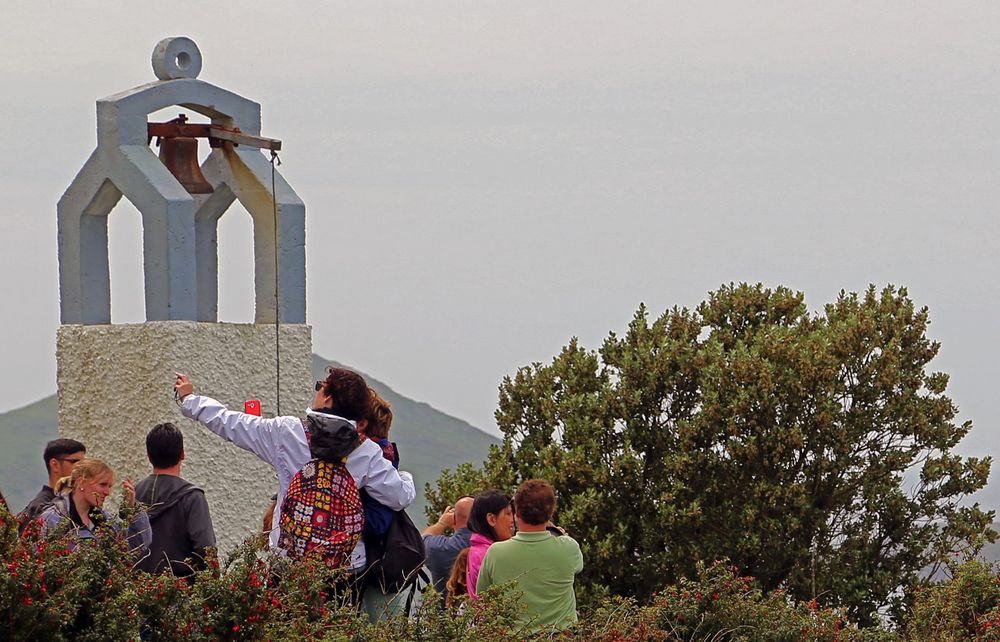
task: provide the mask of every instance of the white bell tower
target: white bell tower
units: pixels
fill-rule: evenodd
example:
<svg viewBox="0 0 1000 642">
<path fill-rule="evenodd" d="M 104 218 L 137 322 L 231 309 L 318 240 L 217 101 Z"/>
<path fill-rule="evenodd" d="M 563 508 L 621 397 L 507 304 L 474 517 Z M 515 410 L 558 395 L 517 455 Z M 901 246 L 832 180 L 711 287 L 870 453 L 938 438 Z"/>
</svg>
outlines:
<svg viewBox="0 0 1000 642">
<path fill-rule="evenodd" d="M 157 80 L 97 101 L 97 146 L 57 204 L 61 320 L 57 342 L 60 435 L 82 440 L 92 455 L 109 461 L 120 478 L 140 479 L 151 471 L 145 453 L 145 435 L 154 424 L 171 420 L 184 431 L 186 456 L 181 475 L 206 491 L 220 547 L 226 551 L 256 529 L 276 483 L 270 467 L 182 417 L 171 398 L 175 370 L 189 373 L 200 391 L 241 410 L 245 399 L 260 399 L 264 415 L 283 414 L 302 414 L 311 399 L 311 329 L 305 322 L 305 206 L 274 166 L 281 141 L 262 137 L 260 104 L 198 79 L 202 64 L 201 52 L 189 37 L 166 38 L 153 49 L 152 64 Z M 255 323 L 249 324 L 218 323 L 217 221 L 237 199 L 250 214 L 254 227 Z M 146 323 L 112 324 L 107 218 L 123 195 L 139 210 L 142 218 Z M 165 123 L 149 123 L 149 114 L 173 106 L 208 117 L 210 123 L 188 123 L 184 115 Z M 200 140 L 211 147 L 207 158 L 199 167 L 196 150 Z M 159 158 L 150 145 L 155 138 L 160 146 Z"/>
</svg>

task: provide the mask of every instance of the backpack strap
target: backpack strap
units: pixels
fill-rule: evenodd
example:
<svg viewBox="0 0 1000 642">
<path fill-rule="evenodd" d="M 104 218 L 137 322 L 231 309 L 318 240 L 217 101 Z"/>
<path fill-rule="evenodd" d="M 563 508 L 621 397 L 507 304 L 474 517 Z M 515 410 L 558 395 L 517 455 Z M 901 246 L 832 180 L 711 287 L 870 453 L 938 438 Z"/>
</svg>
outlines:
<svg viewBox="0 0 1000 642">
<path fill-rule="evenodd" d="M 430 585 L 430 578 L 423 567 L 413 576 L 412 580 L 408 580 L 409 588 L 404 607 L 404 614 L 407 618 L 411 615 L 412 605 L 415 595 L 419 591 L 423 596 Z M 420 579 L 424 582 L 423 586 L 419 587 Z"/>
</svg>

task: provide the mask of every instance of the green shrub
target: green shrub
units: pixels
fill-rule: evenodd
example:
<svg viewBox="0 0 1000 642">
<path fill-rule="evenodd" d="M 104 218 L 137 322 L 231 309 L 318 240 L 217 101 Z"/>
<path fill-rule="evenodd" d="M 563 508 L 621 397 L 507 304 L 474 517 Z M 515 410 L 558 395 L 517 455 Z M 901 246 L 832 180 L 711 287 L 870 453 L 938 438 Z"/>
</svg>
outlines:
<svg viewBox="0 0 1000 642">
<path fill-rule="evenodd" d="M 865 639 L 860 631 L 849 623 L 843 610 L 820 607 L 816 600 L 798 603 L 779 590 L 764 594 L 753 578 L 740 575 L 737 568 L 720 562 L 710 565 L 698 563 L 696 579 L 682 579 L 653 598 L 653 610 L 656 614 L 655 627 L 672 635 L 672 639 L 688 641 L 707 640 L 742 642 L 843 642 Z"/>
<path fill-rule="evenodd" d="M 529 638 L 517 627 L 518 593 L 510 587 L 495 587 L 459 610 L 441 611 L 432 592 L 409 618 L 397 617 L 373 624 L 333 594 L 338 577 L 313 559 L 293 563 L 263 550 L 261 541 L 249 541 L 224 560 L 209 559 L 208 568 L 197 573 L 192 583 L 168 575 L 152 576 L 133 570 L 135 558 L 123 538 L 106 536 L 77 545 L 58 532 L 43 540 L 33 527 L 19 539 L 13 516 L 0 508 L 0 640 L 139 640 L 188 642 L 274 640 L 344 642 L 440 641 L 496 642 Z M 913 605 L 899 634 L 879 627 L 860 628 L 848 620 L 843 609 L 823 607 L 815 601 L 797 601 L 781 591 L 764 592 L 757 582 L 726 563 L 696 564 L 696 575 L 668 586 L 647 603 L 616 596 L 597 599 L 582 611 L 579 623 L 566 632 L 535 635 L 535 640 L 622 642 L 911 642 L 1000 641 L 1000 583 L 994 566 L 973 560 L 955 568 L 951 580 L 924 586 L 910 597 Z"/>
<path fill-rule="evenodd" d="M 951 580 L 920 587 L 916 592 L 911 613 L 906 626 L 906 639 L 916 642 L 1000 641 L 1000 578 L 994 565 L 978 560 L 970 560 L 953 569 Z"/>
<path fill-rule="evenodd" d="M 37 538 L 37 524 L 30 526 L 24 539 L 19 539 L 16 519 L 5 508 L 0 508 L 0 638 L 7 640 L 47 639 L 57 641 L 68 639 L 62 630 L 75 620 L 82 592 L 73 580 L 67 585 L 66 579 L 72 577 L 76 562 L 69 548 L 59 541 L 42 541 Z"/>
</svg>

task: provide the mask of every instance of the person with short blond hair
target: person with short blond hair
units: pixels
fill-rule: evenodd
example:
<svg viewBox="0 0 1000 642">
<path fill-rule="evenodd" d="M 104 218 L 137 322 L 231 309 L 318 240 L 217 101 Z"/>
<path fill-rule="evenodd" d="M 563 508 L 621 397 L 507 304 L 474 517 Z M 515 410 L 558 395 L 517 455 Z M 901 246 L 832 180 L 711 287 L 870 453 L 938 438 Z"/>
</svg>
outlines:
<svg viewBox="0 0 1000 642">
<path fill-rule="evenodd" d="M 555 511 L 556 501 L 553 487 L 545 480 L 534 479 L 523 482 L 514 495 L 514 517 L 518 530 L 512 539 L 493 543 L 488 549 L 482 561 L 476 585 L 476 592 L 480 593 L 490 587 L 511 582 L 521 591 L 523 608 L 518 620 L 530 633 L 548 629 L 565 629 L 577 621 L 574 585 L 575 575 L 583 570 L 583 559 L 579 544 L 567 535 L 556 536 L 548 530 Z"/>
</svg>

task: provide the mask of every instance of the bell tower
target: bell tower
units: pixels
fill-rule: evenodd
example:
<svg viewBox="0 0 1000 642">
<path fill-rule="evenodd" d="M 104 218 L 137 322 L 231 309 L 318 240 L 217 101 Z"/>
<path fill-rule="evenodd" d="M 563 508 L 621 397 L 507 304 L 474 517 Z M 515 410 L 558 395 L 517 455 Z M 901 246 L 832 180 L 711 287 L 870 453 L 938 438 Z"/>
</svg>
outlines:
<svg viewBox="0 0 1000 642">
<path fill-rule="evenodd" d="M 97 146 L 57 204 L 61 321 L 57 342 L 60 435 L 82 440 L 92 455 L 108 460 L 120 478 L 142 479 L 150 469 L 145 453 L 145 435 L 154 424 L 172 420 L 184 431 L 186 459 L 181 474 L 206 491 L 221 548 L 231 547 L 253 531 L 276 485 L 269 467 L 181 417 L 171 398 L 175 370 L 189 373 L 200 391 L 241 410 L 245 399 L 260 399 L 264 415 L 302 413 L 311 399 L 311 329 L 305 322 L 305 206 L 276 168 L 281 141 L 261 136 L 261 105 L 201 79 L 202 55 L 194 41 L 182 36 L 159 41 L 151 55 L 155 81 L 97 100 Z M 238 199 L 253 220 L 255 302 L 254 324 L 218 323 L 218 221 Z M 112 324 L 107 218 L 123 195 L 142 215 L 146 323 Z M 149 122 L 149 114 L 176 106 L 180 115 L 166 122 Z M 207 116 L 208 123 L 189 123 L 187 113 Z M 209 156 L 199 165 L 198 150 L 203 144 Z"/>
</svg>

